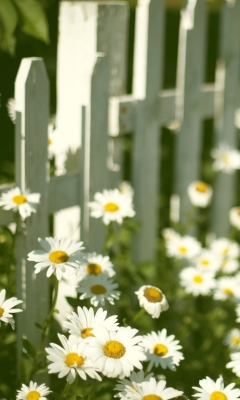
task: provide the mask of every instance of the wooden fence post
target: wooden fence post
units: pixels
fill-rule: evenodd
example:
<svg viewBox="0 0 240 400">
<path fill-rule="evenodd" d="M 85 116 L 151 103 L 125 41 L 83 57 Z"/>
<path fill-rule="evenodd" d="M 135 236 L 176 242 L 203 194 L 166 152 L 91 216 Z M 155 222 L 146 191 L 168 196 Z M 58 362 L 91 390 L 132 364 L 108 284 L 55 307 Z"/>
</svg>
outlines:
<svg viewBox="0 0 240 400">
<path fill-rule="evenodd" d="M 180 122 L 181 126 L 177 136 L 176 163 L 175 174 L 175 186 L 176 192 L 180 197 L 180 220 L 186 220 L 186 213 L 190 205 L 187 193 L 187 187 L 193 181 L 199 179 L 199 175 L 201 147 L 201 125 L 202 121 L 201 110 L 201 86 L 204 80 L 205 54 L 206 18 L 206 9 L 204 0 L 189 0 L 182 12 L 180 26 L 178 57 L 177 86 L 176 109 L 176 117 Z"/>
<path fill-rule="evenodd" d="M 140 0 L 137 8 L 136 21 L 135 42 L 133 95 L 139 102 L 136 118 L 136 125 L 134 135 L 133 176 L 133 182 L 135 194 L 134 201 L 136 212 L 136 219 L 140 221 L 141 225 L 141 230 L 136 236 L 133 245 L 133 256 L 135 261 L 140 261 L 152 259 L 155 257 L 158 220 L 157 214 L 159 193 L 159 146 L 160 138 L 159 115 L 159 100 L 158 95 L 161 88 L 162 76 L 163 47 L 164 39 L 163 35 L 164 29 L 164 2 L 161 0 Z"/>
<path fill-rule="evenodd" d="M 36 192 L 41 194 L 40 204 L 37 209 L 37 213 L 32 215 L 23 222 L 19 222 L 16 240 L 17 297 L 23 300 L 23 313 L 17 314 L 18 318 L 17 332 L 18 338 L 18 355 L 20 355 L 22 347 L 21 339 L 23 335 L 36 346 L 38 345 L 41 331 L 35 325 L 36 321 L 41 324 L 46 317 L 48 312 L 49 302 L 49 288 L 46 273 L 43 272 L 36 276 L 32 262 L 27 261 L 27 255 L 31 251 L 40 247 L 36 238 L 40 237 L 44 238 L 48 233 L 48 173 L 47 150 L 47 140 L 49 116 L 49 86 L 48 79 L 43 61 L 37 58 L 27 58 L 22 60 L 15 84 L 15 96 L 17 116 L 16 121 L 16 185 L 23 190 L 27 189 L 34 194 Z"/>
<path fill-rule="evenodd" d="M 240 26 L 239 22 L 240 10 L 240 2 L 236 1 L 234 5 L 224 4 L 222 12 L 221 37 L 220 48 L 220 59 L 216 79 L 216 86 L 220 86 L 221 92 L 216 99 L 215 132 L 215 147 L 218 147 L 220 143 L 226 143 L 232 148 L 237 148 L 237 133 L 234 121 L 235 117 L 235 111 L 239 104 L 239 82 L 240 60 Z M 229 227 L 229 211 L 232 206 L 239 205 L 239 201 L 235 205 L 235 175 L 230 175 L 220 172 L 216 174 L 214 185 L 214 194 L 212 208 L 212 228 L 217 235 L 225 235 Z M 222 98 L 219 103 L 219 96 Z"/>
</svg>

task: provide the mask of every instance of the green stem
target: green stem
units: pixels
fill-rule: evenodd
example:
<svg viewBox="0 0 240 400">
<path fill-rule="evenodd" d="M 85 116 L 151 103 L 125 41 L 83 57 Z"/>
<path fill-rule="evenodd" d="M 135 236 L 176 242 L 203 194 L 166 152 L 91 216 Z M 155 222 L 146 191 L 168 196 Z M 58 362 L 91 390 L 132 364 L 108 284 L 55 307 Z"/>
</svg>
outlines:
<svg viewBox="0 0 240 400">
<path fill-rule="evenodd" d="M 137 321 L 145 312 L 145 309 L 143 308 L 142 307 L 134 317 L 132 320 L 132 323 Z"/>
<path fill-rule="evenodd" d="M 112 244 L 113 228 L 113 224 L 111 221 L 107 227 L 107 230 L 106 237 L 103 247 L 102 253 L 104 254 L 110 249 Z"/>
<path fill-rule="evenodd" d="M 61 399 L 66 397 L 66 396 L 68 392 L 70 387 L 70 383 L 68 382 L 67 381 L 65 387 L 61 396 Z"/>
</svg>

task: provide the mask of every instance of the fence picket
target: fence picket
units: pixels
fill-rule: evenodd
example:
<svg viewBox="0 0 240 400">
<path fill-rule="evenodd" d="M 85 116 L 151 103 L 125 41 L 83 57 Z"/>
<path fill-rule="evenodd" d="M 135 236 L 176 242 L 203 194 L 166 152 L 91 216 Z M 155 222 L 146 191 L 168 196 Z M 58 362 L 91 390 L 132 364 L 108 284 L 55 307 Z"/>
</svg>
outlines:
<svg viewBox="0 0 240 400">
<path fill-rule="evenodd" d="M 218 69 L 216 76 L 216 86 L 220 86 L 222 93 L 216 98 L 215 133 L 215 146 L 218 147 L 220 143 L 226 143 L 233 148 L 237 148 L 237 132 L 234 122 L 236 109 L 239 103 L 239 82 L 240 60 L 240 26 L 239 22 L 240 8 L 240 2 L 235 2 L 235 5 L 224 4 L 222 12 L 221 38 L 220 55 L 221 61 L 219 62 Z M 229 175 L 222 173 L 218 173 L 215 178 L 214 187 L 214 196 L 212 210 L 212 228 L 217 235 L 225 235 L 229 227 L 229 220 L 228 213 L 230 208 L 239 204 L 234 204 L 235 198 L 235 189 L 236 177 L 233 175 Z"/>
<path fill-rule="evenodd" d="M 133 182 L 135 193 L 134 201 L 136 210 L 136 218 L 141 222 L 141 231 L 137 234 L 133 244 L 133 256 L 136 261 L 140 261 L 154 258 L 156 246 L 158 197 L 159 191 L 159 139 L 158 106 L 158 94 L 161 87 L 162 75 L 164 16 L 164 5 L 162 1 L 156 0 L 143 0 L 138 3 L 136 18 L 133 94 L 139 100 L 139 104 L 136 119 L 136 129 L 134 133 L 133 176 Z M 139 154 L 140 149 L 144 150 L 144 154 Z"/>
<path fill-rule="evenodd" d="M 205 56 L 206 15 L 205 0 L 189 0 L 182 12 L 180 25 L 179 44 L 178 63 L 177 86 L 178 94 L 176 100 L 176 118 L 179 119 L 181 124 L 177 139 L 175 178 L 175 188 L 176 192 L 180 197 L 180 219 L 186 220 L 186 212 L 190 205 L 187 193 L 187 187 L 193 181 L 199 179 L 200 156 L 201 146 L 201 124 L 202 120 L 201 111 L 201 88 L 204 78 Z"/>
<path fill-rule="evenodd" d="M 26 261 L 28 253 L 39 246 L 37 240 L 38 237 L 44 237 L 48 235 L 48 197 L 47 184 L 48 180 L 47 155 L 47 137 L 49 117 L 49 85 L 44 64 L 41 59 L 33 58 L 23 59 L 16 79 L 15 88 L 15 94 L 17 115 L 16 122 L 16 185 L 24 190 L 28 189 L 32 192 L 41 193 L 41 200 L 36 214 L 34 214 L 25 221 L 18 224 L 16 239 L 17 290 L 17 297 L 23 300 L 23 313 L 17 314 L 18 318 L 18 352 L 20 353 L 22 346 L 20 341 L 24 334 L 35 345 L 39 344 L 40 332 L 35 326 L 35 322 L 41 323 L 47 315 L 49 302 L 48 280 L 43 272 L 37 276 L 34 274 L 33 263 Z"/>
</svg>

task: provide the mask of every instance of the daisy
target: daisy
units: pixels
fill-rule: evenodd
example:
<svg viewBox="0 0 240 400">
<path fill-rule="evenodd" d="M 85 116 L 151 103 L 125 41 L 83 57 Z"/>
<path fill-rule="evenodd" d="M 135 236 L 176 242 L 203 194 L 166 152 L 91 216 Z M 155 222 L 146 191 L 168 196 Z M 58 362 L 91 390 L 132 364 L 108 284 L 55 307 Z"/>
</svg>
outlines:
<svg viewBox="0 0 240 400">
<path fill-rule="evenodd" d="M 108 331 L 104 328 L 100 328 L 96 331 L 95 336 L 91 341 L 91 344 L 89 350 L 93 359 L 94 363 L 104 375 L 113 378 L 118 377 L 122 379 L 127 376 L 128 377 L 134 368 L 142 369 L 142 363 L 140 363 L 146 359 L 142 346 L 138 343 L 142 340 L 142 336 L 135 336 L 138 331 L 129 327 L 120 327 L 116 332 L 112 331 Z"/>
<path fill-rule="evenodd" d="M 138 297 L 140 307 L 143 307 L 153 318 L 157 318 L 159 317 L 161 312 L 167 310 L 169 307 L 168 303 L 165 296 L 162 291 L 158 288 L 154 286 L 149 285 L 145 285 L 140 287 L 138 291 L 134 292 Z"/>
<path fill-rule="evenodd" d="M 232 329 L 226 337 L 224 341 L 225 344 L 229 346 L 230 349 L 235 350 L 240 350 L 240 330 L 235 328 L 236 329 Z"/>
<path fill-rule="evenodd" d="M 126 181 L 122 181 L 124 182 L 121 182 L 119 186 L 119 190 L 121 193 L 126 195 L 130 197 L 131 198 L 133 198 L 134 192 L 133 188 L 130 183 L 131 182 Z"/>
<path fill-rule="evenodd" d="M 212 196 L 213 191 L 210 185 L 207 184 L 201 181 L 193 181 L 188 187 L 188 194 L 190 201 L 194 206 L 203 208 L 207 207 L 210 203 Z"/>
<path fill-rule="evenodd" d="M 101 307 L 97 310 L 94 316 L 94 311 L 92 307 L 90 309 L 78 307 L 77 309 L 77 313 L 73 312 L 66 317 L 71 322 L 65 321 L 63 323 L 63 327 L 69 330 L 69 334 L 79 340 L 81 340 L 94 337 L 94 333 L 96 328 L 103 327 L 109 330 L 117 331 L 118 327 L 117 316 L 115 315 L 107 318 L 107 311 L 104 311 Z"/>
<path fill-rule="evenodd" d="M 181 236 L 173 229 L 171 228 L 166 228 L 162 230 L 162 234 L 165 241 L 170 241 L 176 239 L 180 239 Z"/>
<path fill-rule="evenodd" d="M 128 217 L 132 217 L 135 215 L 135 211 L 133 209 L 132 200 L 129 196 L 122 193 L 117 189 L 112 190 L 105 190 L 101 193 L 97 192 L 94 196 L 94 201 L 89 203 L 90 215 L 95 218 L 99 218 L 102 217 L 104 225 L 108 225 L 111 221 L 115 221 L 122 225 L 123 218 Z"/>
<path fill-rule="evenodd" d="M 239 245 L 235 242 L 226 238 L 222 237 L 215 240 L 211 243 L 210 248 L 216 255 L 219 255 L 225 258 L 232 259 L 238 258 L 240 254 L 240 250 Z"/>
<path fill-rule="evenodd" d="M 120 298 L 120 292 L 115 289 L 119 286 L 110 279 L 105 273 L 100 275 L 89 275 L 78 284 L 81 285 L 77 288 L 77 292 L 82 293 L 82 295 L 78 298 L 83 299 L 90 298 L 90 302 L 95 308 L 99 304 L 104 305 L 107 299 L 110 304 L 114 304 L 114 300 Z"/>
<path fill-rule="evenodd" d="M 67 380 L 71 385 L 75 380 L 77 373 L 81 379 L 85 380 L 87 379 L 87 375 L 94 379 L 101 380 L 101 378 L 96 371 L 98 370 L 93 363 L 89 355 L 88 347 L 86 345 L 85 340 L 78 343 L 71 343 L 64 335 L 58 334 L 62 347 L 54 343 L 50 343 L 51 347 L 45 349 L 48 354 L 47 359 L 52 362 L 48 365 L 49 373 L 58 373 L 58 378 L 62 378 L 67 376 Z"/>
<path fill-rule="evenodd" d="M 240 230 L 240 207 L 234 207 L 230 209 L 229 213 L 229 217 L 230 223 L 231 225 L 239 230 Z"/>
<path fill-rule="evenodd" d="M 240 304 L 238 304 L 236 308 L 236 313 L 237 315 L 236 322 L 240 322 Z"/>
<path fill-rule="evenodd" d="M 104 273 L 105 273 L 110 277 L 114 276 L 115 272 L 113 268 L 114 267 L 110 260 L 111 259 L 107 256 L 98 255 L 95 253 L 91 254 L 89 254 L 87 258 L 87 262 L 81 265 L 78 270 L 77 272 L 77 276 L 80 280 L 84 279 L 87 275 L 98 275 Z"/>
<path fill-rule="evenodd" d="M 235 301 L 240 299 L 239 284 L 237 280 L 233 277 L 221 277 L 223 278 L 219 278 L 216 282 L 216 286 L 213 297 L 217 300 L 224 300 L 228 299 L 233 300 Z"/>
<path fill-rule="evenodd" d="M 0 200 L 0 206 L 2 206 L 4 210 L 9 210 L 18 211 L 22 219 L 24 220 L 28 217 L 33 213 L 36 213 L 37 209 L 37 206 L 40 202 L 40 193 L 29 193 L 28 191 L 22 192 L 18 187 L 14 187 L 16 188 L 11 189 L 6 192 L 2 193 Z"/>
<path fill-rule="evenodd" d="M 218 256 L 208 249 L 202 249 L 201 253 L 195 258 L 196 267 L 204 271 L 210 271 L 214 273 L 216 273 L 217 270 L 219 270 L 221 264 L 222 258 L 220 255 Z"/>
<path fill-rule="evenodd" d="M 69 238 L 65 238 L 59 239 L 57 237 L 51 238 L 52 237 L 47 237 L 44 239 L 39 238 L 38 240 L 40 244 L 44 250 L 34 250 L 28 254 L 28 260 L 36 262 L 35 267 L 35 275 L 41 271 L 46 268 L 48 268 L 47 273 L 47 277 L 49 277 L 55 272 L 57 279 L 61 280 L 63 276 L 67 277 L 71 268 L 76 269 L 84 258 L 82 251 L 85 248 L 82 246 L 83 242 L 78 242 L 75 240 Z"/>
<path fill-rule="evenodd" d="M 239 268 L 239 261 L 235 259 L 224 259 L 221 264 L 220 266 L 220 270 L 224 273 L 230 274 L 236 272 Z"/>
<path fill-rule="evenodd" d="M 15 104 L 15 100 L 14 98 L 10 98 L 10 100 L 9 98 L 6 104 L 6 106 L 8 113 L 8 115 L 12 122 L 15 124 L 16 120 L 16 115 Z"/>
<path fill-rule="evenodd" d="M 194 296 L 203 295 L 209 295 L 211 291 L 215 286 L 216 284 L 214 279 L 214 275 L 215 274 L 210 271 L 204 271 L 201 269 L 194 267 L 189 266 L 191 267 L 184 268 L 180 273 L 180 284 L 184 287 L 186 292 L 189 293 L 193 294 Z"/>
<path fill-rule="evenodd" d="M 30 382 L 29 386 L 24 385 L 23 383 L 21 389 L 16 392 L 18 392 L 16 398 L 18 400 L 46 400 L 45 396 L 52 392 L 48 388 L 45 384 L 38 385 L 38 383 L 31 381 Z"/>
<path fill-rule="evenodd" d="M 182 347 L 178 340 L 174 340 L 175 336 L 173 335 L 167 336 L 167 329 L 163 329 L 160 331 L 151 333 L 143 336 L 143 340 L 140 344 L 144 347 L 147 357 L 147 361 L 149 361 L 148 370 L 149 372 L 153 366 L 158 367 L 159 365 L 164 369 L 168 368 L 172 370 L 176 370 L 175 366 L 179 365 L 180 360 L 184 359 L 183 354 L 179 351 Z"/>
<path fill-rule="evenodd" d="M 166 241 L 167 254 L 172 257 L 174 257 L 178 259 L 185 259 L 183 258 L 190 259 L 195 257 L 200 253 L 201 249 L 201 244 L 194 238 L 190 236 L 186 235 L 172 240 L 167 242 Z"/>
<path fill-rule="evenodd" d="M 223 379 L 221 376 L 214 382 L 211 378 L 207 377 L 199 381 L 200 388 L 198 387 L 194 387 L 192 388 L 199 392 L 199 393 L 194 394 L 193 396 L 198 398 L 201 400 L 237 400 L 240 396 L 240 390 L 238 389 L 234 389 L 232 388 L 236 385 L 233 383 L 230 384 L 224 388 L 224 384 Z"/>
<path fill-rule="evenodd" d="M 132 395 L 131 394 L 131 392 L 129 396 L 129 387 L 135 389 L 136 387 L 136 383 L 142 383 L 146 381 L 149 381 L 150 379 L 153 375 L 153 373 L 148 374 L 145 378 L 144 374 L 144 372 L 145 371 L 141 370 L 137 372 L 134 371 L 130 374 L 129 379 L 124 379 L 117 382 L 119 383 L 115 386 L 114 390 L 120 391 L 113 397 L 119 397 L 123 399 L 128 397 Z"/>
<path fill-rule="evenodd" d="M 237 377 L 240 377 L 240 352 L 235 352 L 229 355 L 231 360 L 228 364 L 227 362 L 226 368 L 231 368 L 234 373 L 235 373 Z M 240 397 L 240 389 L 239 392 L 238 396 Z"/>
<path fill-rule="evenodd" d="M 239 151 L 235 149 L 231 149 L 228 145 L 229 144 L 220 144 L 219 148 L 217 150 L 217 148 L 212 150 L 211 154 L 214 159 L 213 165 L 213 169 L 216 171 L 221 171 L 230 174 L 234 172 L 235 170 L 240 168 L 240 153 Z"/>
<path fill-rule="evenodd" d="M 24 310 L 20 309 L 15 309 L 14 307 L 19 304 L 20 304 L 24 301 L 20 300 L 19 301 L 16 297 L 12 297 L 6 300 L 5 301 L 6 291 L 7 290 L 3 289 L 0 292 L 0 326 L 2 321 L 6 323 L 10 323 L 10 324 L 13 330 L 15 327 L 15 322 L 13 318 L 12 313 L 22 312 Z"/>
<path fill-rule="evenodd" d="M 151 377 L 149 380 L 141 383 L 135 383 L 134 387 L 133 388 L 129 388 L 129 398 L 132 400 L 167 400 L 175 398 L 182 395 L 184 393 L 181 391 L 179 391 L 172 388 L 165 388 L 166 384 L 166 380 L 161 380 L 157 382 L 155 378 Z"/>
</svg>

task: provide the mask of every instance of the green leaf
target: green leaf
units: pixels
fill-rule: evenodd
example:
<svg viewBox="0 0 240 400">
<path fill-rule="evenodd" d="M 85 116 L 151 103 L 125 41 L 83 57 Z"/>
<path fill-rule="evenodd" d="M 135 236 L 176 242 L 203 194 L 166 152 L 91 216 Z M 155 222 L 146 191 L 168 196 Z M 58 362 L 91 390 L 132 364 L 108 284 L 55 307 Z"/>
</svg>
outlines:
<svg viewBox="0 0 240 400">
<path fill-rule="evenodd" d="M 37 322 L 35 322 L 35 325 L 37 328 L 42 330 L 43 329 L 42 325 Z"/>
<path fill-rule="evenodd" d="M 15 44 L 16 40 L 14 36 L 14 32 L 16 28 L 18 20 L 18 17 L 17 12 L 11 0 L 1 0 L 0 3 L 0 48 L 5 51 L 10 52 L 8 53 L 13 54 L 15 50 Z"/>
<path fill-rule="evenodd" d="M 21 28 L 23 32 L 40 40 L 41 40 L 47 44 L 50 42 L 49 37 L 48 24 L 45 12 L 43 7 L 41 3 L 37 0 L 13 0 L 17 8 L 21 18 L 22 28 Z"/>
<path fill-rule="evenodd" d="M 33 345 L 29 342 L 27 338 L 22 338 L 23 349 L 24 348 L 26 350 L 27 354 L 33 358 L 35 357 L 36 353 L 36 351 Z"/>
</svg>

